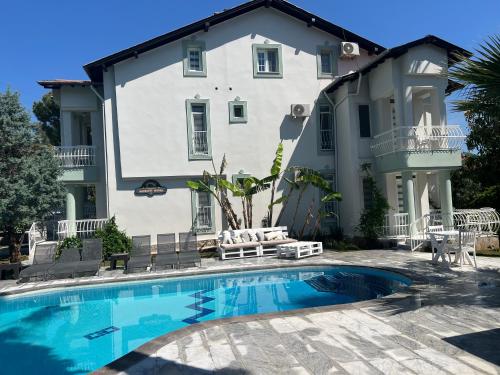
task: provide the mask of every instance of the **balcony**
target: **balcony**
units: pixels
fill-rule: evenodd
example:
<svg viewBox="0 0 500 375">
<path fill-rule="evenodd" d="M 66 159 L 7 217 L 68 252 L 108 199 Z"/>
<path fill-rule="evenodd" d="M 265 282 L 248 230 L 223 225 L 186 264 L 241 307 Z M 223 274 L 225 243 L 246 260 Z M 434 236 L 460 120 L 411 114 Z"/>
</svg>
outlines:
<svg viewBox="0 0 500 375">
<path fill-rule="evenodd" d="M 193 131 L 193 154 L 196 155 L 208 155 L 208 140 L 207 131 L 205 130 L 197 130 Z"/>
<path fill-rule="evenodd" d="M 72 182 L 89 182 L 97 180 L 97 172 L 95 152 L 95 146 L 89 146 L 80 145 L 76 146 L 63 146 L 54 148 L 56 157 L 60 160 L 61 166 L 64 171 L 62 178 L 63 181 Z"/>
<path fill-rule="evenodd" d="M 374 136 L 371 142 L 371 149 L 373 154 L 376 158 L 378 167 L 381 172 L 387 172 L 407 169 L 442 168 L 459 167 L 461 164 L 461 151 L 465 137 L 459 125 L 451 125 L 443 126 L 439 125 L 436 126 L 396 127 L 392 129 L 378 134 Z"/>
</svg>

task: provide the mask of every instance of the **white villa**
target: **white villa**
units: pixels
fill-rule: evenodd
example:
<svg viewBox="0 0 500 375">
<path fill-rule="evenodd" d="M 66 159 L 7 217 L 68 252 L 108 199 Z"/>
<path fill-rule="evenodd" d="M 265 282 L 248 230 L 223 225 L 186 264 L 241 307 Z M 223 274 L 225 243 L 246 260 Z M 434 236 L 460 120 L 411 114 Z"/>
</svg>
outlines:
<svg viewBox="0 0 500 375">
<path fill-rule="evenodd" d="M 429 36 L 392 48 L 386 48 L 282 0 L 253 0 L 85 65 L 89 80 L 45 80 L 38 83 L 52 91 L 61 108 L 61 147 L 56 150 L 64 166 L 63 178 L 68 188 L 64 219 L 58 229 L 63 235 L 68 223 L 76 221 L 78 231 L 90 230 L 115 214 L 118 223 L 129 235 L 150 234 L 155 239 L 157 233 L 196 231 L 211 239 L 226 226 L 221 210 L 208 194 L 191 192 L 185 182 L 202 178 L 203 170 L 213 171 L 212 160 L 217 169 L 225 154 L 228 162 L 225 174 L 229 180 L 250 174 L 260 178 L 268 175 L 279 141 L 284 145 L 283 168 L 298 165 L 320 170 L 344 199 L 336 205 L 338 217 L 323 219 L 322 226 L 326 232 L 338 224 L 346 235 L 354 235 L 363 208 L 370 203 L 371 195 L 363 178 L 362 165 L 368 162 L 391 207 L 387 225 L 388 234 L 394 235 L 434 210 L 440 209 L 445 223 L 453 208 L 450 172 L 461 166 L 462 132 L 460 126 L 448 124 L 445 97 L 457 87 L 446 75 L 453 54 L 469 52 L 435 36 Z M 266 216 L 270 191 L 257 194 L 254 203 L 254 222 L 257 227 Z M 300 227 L 312 198 L 320 205 L 319 193 L 311 188 L 299 209 Z M 295 204 L 288 204 L 281 225 L 290 225 Z M 155 195 L 141 194 L 140 186 L 157 186 Z M 288 189 L 282 180 L 278 187 L 278 197 Z M 241 211 L 240 198 L 233 198 L 235 211 Z M 276 206 L 275 218 L 282 207 Z"/>
</svg>

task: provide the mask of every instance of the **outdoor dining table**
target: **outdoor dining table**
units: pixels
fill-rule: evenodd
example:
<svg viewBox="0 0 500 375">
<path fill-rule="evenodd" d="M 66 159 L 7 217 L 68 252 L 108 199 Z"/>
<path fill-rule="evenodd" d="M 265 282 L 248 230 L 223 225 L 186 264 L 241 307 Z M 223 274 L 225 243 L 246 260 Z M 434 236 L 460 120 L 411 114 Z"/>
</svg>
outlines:
<svg viewBox="0 0 500 375">
<path fill-rule="evenodd" d="M 446 259 L 446 255 L 450 256 L 448 248 L 450 247 L 449 241 L 456 241 L 460 234 L 459 230 L 443 230 L 445 231 L 427 232 L 427 234 L 431 239 L 431 246 L 433 246 L 432 241 L 433 238 L 436 245 L 436 251 L 434 254 L 434 247 L 432 250 L 432 262 L 437 264 L 441 257 L 443 263 L 449 266 L 450 262 Z M 455 262 L 458 256 L 459 250 L 457 249 Z"/>
</svg>

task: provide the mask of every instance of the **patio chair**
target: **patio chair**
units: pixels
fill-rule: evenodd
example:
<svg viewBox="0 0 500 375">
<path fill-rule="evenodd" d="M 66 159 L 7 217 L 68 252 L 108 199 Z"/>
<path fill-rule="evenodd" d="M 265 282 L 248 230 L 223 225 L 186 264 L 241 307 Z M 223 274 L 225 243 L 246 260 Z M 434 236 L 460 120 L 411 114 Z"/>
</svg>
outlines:
<svg viewBox="0 0 500 375">
<path fill-rule="evenodd" d="M 155 272 L 158 266 L 159 267 L 169 266 L 174 269 L 178 264 L 178 255 L 176 250 L 175 233 L 170 233 L 168 234 L 157 234 L 157 254 L 155 260 L 154 266 Z"/>
<path fill-rule="evenodd" d="M 180 252 L 178 253 L 179 259 L 179 267 L 183 266 L 192 265 L 196 266 L 197 262 L 201 267 L 201 260 L 197 246 L 197 237 L 196 233 L 186 232 L 184 233 L 179 233 Z"/>
<path fill-rule="evenodd" d="M 145 269 L 151 265 L 151 240 L 149 235 L 145 235 L 141 236 L 132 236 L 132 249 L 129 260 L 127 266 L 126 273 L 130 272 L 134 269 Z"/>
<path fill-rule="evenodd" d="M 477 231 L 460 231 L 459 250 L 460 248 L 459 255 L 459 259 L 456 259 L 461 267 L 464 261 L 464 260 L 477 269 L 476 251 L 476 247 Z M 470 255 L 472 253 L 473 258 L 471 260 Z M 471 263 L 473 259 L 474 264 Z"/>
<path fill-rule="evenodd" d="M 22 282 L 28 280 L 32 278 L 40 278 L 45 279 L 48 269 L 54 265 L 57 243 L 41 243 L 35 246 L 35 252 L 32 265 L 24 269 L 20 273 L 20 281 Z"/>
<path fill-rule="evenodd" d="M 92 239 L 84 239 L 82 242 L 82 261 L 78 265 L 75 273 L 91 273 L 94 275 L 99 275 L 99 272 L 102 261 L 103 254 L 103 250 L 102 239 L 98 238 Z"/>
<path fill-rule="evenodd" d="M 79 248 L 68 248 L 62 250 L 60 255 L 53 266 L 48 269 L 47 274 L 47 278 L 56 278 L 73 277 L 81 259 L 80 252 Z"/>
</svg>

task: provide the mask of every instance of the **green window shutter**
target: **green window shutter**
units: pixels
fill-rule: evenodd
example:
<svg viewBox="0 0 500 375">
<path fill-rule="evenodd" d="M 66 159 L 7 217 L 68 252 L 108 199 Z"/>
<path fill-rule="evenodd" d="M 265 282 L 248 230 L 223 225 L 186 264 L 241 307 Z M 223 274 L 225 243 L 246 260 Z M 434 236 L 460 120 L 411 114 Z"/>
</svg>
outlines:
<svg viewBox="0 0 500 375">
<path fill-rule="evenodd" d="M 364 138 L 368 138 L 371 137 L 370 122 L 370 118 L 369 105 L 359 105 L 358 107 L 359 121 L 360 133 L 360 137 Z"/>
</svg>

